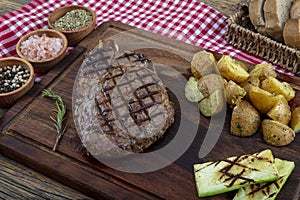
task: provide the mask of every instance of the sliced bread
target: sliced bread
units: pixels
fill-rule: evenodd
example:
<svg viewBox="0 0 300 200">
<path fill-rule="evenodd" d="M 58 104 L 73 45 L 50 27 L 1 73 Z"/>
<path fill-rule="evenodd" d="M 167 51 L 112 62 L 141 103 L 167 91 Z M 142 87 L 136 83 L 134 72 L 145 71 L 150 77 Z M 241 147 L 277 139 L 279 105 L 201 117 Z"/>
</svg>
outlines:
<svg viewBox="0 0 300 200">
<path fill-rule="evenodd" d="M 299 49 L 300 49 L 300 18 L 292 18 L 288 20 L 287 21 L 284 28 L 283 34 L 284 40 L 286 45 Z"/>
<path fill-rule="evenodd" d="M 264 35 L 265 33 L 265 25 L 264 12 L 263 8 L 265 3 L 265 0 L 251 0 L 249 4 L 249 15 L 251 22 L 254 26 L 255 28 L 259 33 Z"/>
<path fill-rule="evenodd" d="M 267 35 L 276 40 L 282 42 L 283 40 L 283 30 L 285 23 L 290 17 L 290 11 L 292 4 L 295 0 L 266 0 L 264 5 L 264 9 L 265 25 Z"/>
<path fill-rule="evenodd" d="M 300 0 L 296 0 L 293 4 L 290 11 L 290 17 L 293 18 L 300 18 Z"/>
</svg>

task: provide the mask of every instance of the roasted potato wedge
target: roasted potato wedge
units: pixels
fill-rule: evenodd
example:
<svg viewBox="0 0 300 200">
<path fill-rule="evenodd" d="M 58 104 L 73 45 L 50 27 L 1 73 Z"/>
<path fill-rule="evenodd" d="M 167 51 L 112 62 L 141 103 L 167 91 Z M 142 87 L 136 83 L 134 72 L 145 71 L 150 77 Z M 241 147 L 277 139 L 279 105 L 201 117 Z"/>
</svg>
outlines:
<svg viewBox="0 0 300 200">
<path fill-rule="evenodd" d="M 261 84 L 261 88 L 271 93 L 280 94 L 281 94 L 289 101 L 295 97 L 295 90 L 291 87 L 289 83 L 285 82 L 282 82 L 277 79 L 273 77 L 269 77 L 262 81 Z"/>
<path fill-rule="evenodd" d="M 268 77 L 272 77 L 276 78 L 277 75 L 275 70 L 273 66 L 270 64 L 266 63 L 263 63 L 255 65 L 254 69 L 251 71 L 250 72 L 250 76 L 258 77 L 261 81 L 265 80 Z"/>
<path fill-rule="evenodd" d="M 217 74 L 209 74 L 202 77 L 198 80 L 198 88 L 204 96 L 205 97 L 207 97 L 216 90 L 220 90 L 224 89 L 225 80 L 219 75 Z"/>
<path fill-rule="evenodd" d="M 213 54 L 204 50 L 203 50 L 194 54 L 194 55 L 191 62 L 191 71 L 194 77 L 198 78 L 198 79 L 206 75 L 214 73 L 218 73 L 217 67 L 216 66 L 217 62 Z"/>
<path fill-rule="evenodd" d="M 260 86 L 260 79 L 257 77 L 253 76 L 249 76 L 249 78 L 245 81 L 239 84 L 246 92 L 246 94 L 245 99 L 249 99 L 249 97 L 248 92 L 251 86 L 261 87 Z"/>
<path fill-rule="evenodd" d="M 225 95 L 227 103 L 231 106 L 234 106 L 238 104 L 243 99 L 246 94 L 246 91 L 240 86 L 231 80 L 226 84 L 225 91 Z"/>
<path fill-rule="evenodd" d="M 249 77 L 249 73 L 245 70 L 241 64 L 241 62 L 237 62 L 236 60 L 231 58 L 230 56 L 224 55 L 223 55 L 217 64 L 217 67 L 222 77 L 224 77 L 227 81 L 231 80 L 237 83 L 240 83 L 244 81 Z"/>
<path fill-rule="evenodd" d="M 191 102 L 198 102 L 205 98 L 204 96 L 198 88 L 198 80 L 194 77 L 190 77 L 185 86 L 185 97 Z"/>
<path fill-rule="evenodd" d="M 243 87 L 246 92 L 248 92 L 251 86 L 255 86 L 259 87 L 260 85 L 260 79 L 257 77 L 253 76 L 249 76 L 247 80 L 239 84 L 242 88 Z"/>
<path fill-rule="evenodd" d="M 273 108 L 275 103 L 277 100 L 277 95 L 272 94 L 260 88 L 255 86 L 251 86 L 248 92 L 248 94 L 250 101 L 255 108 L 262 114 L 266 114 Z"/>
<path fill-rule="evenodd" d="M 296 133 L 300 132 L 300 107 L 296 107 L 296 108 L 292 110 L 290 125 L 290 126 L 294 131 Z"/>
<path fill-rule="evenodd" d="M 291 119 L 291 112 L 290 107 L 286 99 L 283 95 L 278 95 L 278 97 L 273 107 L 267 114 L 270 118 L 276 121 L 278 121 L 286 125 L 288 125 Z"/>
<path fill-rule="evenodd" d="M 236 64 L 240 66 L 246 71 L 249 73 L 249 69 L 247 65 L 242 61 L 235 59 L 233 59 Z"/>
<path fill-rule="evenodd" d="M 263 137 L 266 143 L 267 143 L 274 146 L 285 146 L 289 144 L 293 141 L 295 136 L 295 132 L 288 126 L 277 121 L 273 120 L 265 119 L 262 123 L 262 129 Z"/>
<path fill-rule="evenodd" d="M 236 105 L 233 109 L 231 120 L 231 126 L 230 130 L 231 134 L 244 137 L 253 135 L 259 128 L 261 124 L 260 114 L 259 113 L 248 101 L 244 100 L 241 101 L 241 102 Z"/>
<path fill-rule="evenodd" d="M 226 104 L 224 94 L 224 90 L 215 90 L 212 94 L 198 103 L 199 109 L 200 111 L 203 115 L 208 117 L 213 116 L 219 113 L 224 109 Z"/>
</svg>

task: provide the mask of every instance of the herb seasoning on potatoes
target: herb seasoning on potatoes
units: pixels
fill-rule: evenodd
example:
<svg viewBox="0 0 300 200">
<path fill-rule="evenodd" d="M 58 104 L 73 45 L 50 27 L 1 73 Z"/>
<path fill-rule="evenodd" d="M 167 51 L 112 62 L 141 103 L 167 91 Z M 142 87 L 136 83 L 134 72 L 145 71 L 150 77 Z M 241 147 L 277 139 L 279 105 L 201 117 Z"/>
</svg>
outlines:
<svg viewBox="0 0 300 200">
<path fill-rule="evenodd" d="M 225 107 L 225 101 L 232 108 L 232 112 L 230 130 L 231 134 L 242 137 L 248 137 L 256 133 L 261 126 L 265 142 L 274 146 L 284 146 L 289 144 L 294 140 L 295 134 L 300 128 L 300 107 L 292 111 L 288 103 L 295 97 L 295 92 L 289 83 L 280 81 L 276 77 L 277 75 L 272 65 L 265 63 L 258 64 L 250 71 L 245 64 L 224 54 L 217 62 L 212 53 L 207 52 L 204 50 L 195 54 L 191 63 L 191 69 L 192 75 L 186 85 L 185 90 L 185 95 L 188 100 L 192 102 L 198 102 L 200 112 L 207 117 L 213 116 L 221 112 Z"/>
</svg>

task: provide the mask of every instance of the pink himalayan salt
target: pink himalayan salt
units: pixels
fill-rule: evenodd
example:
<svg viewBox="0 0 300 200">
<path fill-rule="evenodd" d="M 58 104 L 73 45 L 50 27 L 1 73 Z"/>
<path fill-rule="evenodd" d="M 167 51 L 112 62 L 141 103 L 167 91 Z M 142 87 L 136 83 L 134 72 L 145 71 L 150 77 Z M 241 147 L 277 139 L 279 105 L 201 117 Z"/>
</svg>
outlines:
<svg viewBox="0 0 300 200">
<path fill-rule="evenodd" d="M 30 36 L 28 39 L 23 41 L 20 46 L 20 50 L 23 55 L 27 58 L 33 60 L 46 60 L 51 58 L 57 55 L 63 48 L 63 41 L 61 38 L 49 37 L 45 34 L 44 33 L 41 37 L 37 35 Z"/>
</svg>

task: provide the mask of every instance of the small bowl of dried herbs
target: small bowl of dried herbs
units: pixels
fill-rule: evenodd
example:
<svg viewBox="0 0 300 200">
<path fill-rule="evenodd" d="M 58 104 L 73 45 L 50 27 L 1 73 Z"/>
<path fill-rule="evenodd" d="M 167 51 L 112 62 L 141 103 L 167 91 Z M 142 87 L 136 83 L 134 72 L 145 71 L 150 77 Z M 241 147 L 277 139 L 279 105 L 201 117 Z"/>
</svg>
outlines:
<svg viewBox="0 0 300 200">
<path fill-rule="evenodd" d="M 17 101 L 26 93 L 31 89 L 34 83 L 34 69 L 32 65 L 27 61 L 23 59 L 15 57 L 4 58 L 0 59 L 0 108 L 9 108 Z"/>
<path fill-rule="evenodd" d="M 65 6 L 57 9 L 49 15 L 48 20 L 48 26 L 53 29 L 57 30 L 61 32 L 66 36 L 68 40 L 68 44 L 71 46 L 75 46 L 84 38 L 94 30 L 96 23 L 96 15 L 94 11 L 90 8 L 79 5 L 71 5 L 69 6 Z"/>
</svg>

